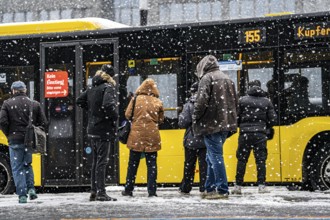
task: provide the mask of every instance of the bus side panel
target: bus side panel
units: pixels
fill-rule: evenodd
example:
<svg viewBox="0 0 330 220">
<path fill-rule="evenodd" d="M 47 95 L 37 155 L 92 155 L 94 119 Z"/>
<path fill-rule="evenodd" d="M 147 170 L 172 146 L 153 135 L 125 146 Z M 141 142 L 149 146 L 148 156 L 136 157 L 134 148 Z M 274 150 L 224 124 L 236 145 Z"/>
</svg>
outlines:
<svg viewBox="0 0 330 220">
<path fill-rule="evenodd" d="M 158 165 L 158 174 L 157 183 L 180 183 L 182 179 L 183 175 L 184 157 L 183 138 L 185 130 L 161 130 L 162 148 L 158 153 L 157 163 Z M 266 182 L 277 182 L 281 181 L 281 177 L 279 148 L 278 139 L 279 141 L 278 128 L 275 128 L 275 134 L 273 139 L 267 142 L 268 156 L 266 163 L 267 169 L 267 175 Z M 228 182 L 235 182 L 237 160 L 236 157 L 236 152 L 238 144 L 238 133 L 226 140 L 224 147 L 224 160 L 225 160 Z M 125 184 L 126 178 L 129 155 L 129 151 L 125 145 L 120 144 L 120 184 Z M 255 160 L 252 152 L 246 168 L 245 182 L 256 182 L 257 176 Z M 147 183 L 147 169 L 145 159 L 141 159 L 136 179 L 136 183 Z M 194 182 L 199 182 L 199 174 L 195 176 Z M 194 173 L 198 174 L 199 170 L 197 165 Z"/>
<path fill-rule="evenodd" d="M 181 182 L 183 175 L 184 157 L 183 138 L 185 130 L 183 129 L 177 130 L 161 130 L 160 132 L 162 144 L 162 149 L 158 153 L 157 164 L 158 168 L 158 172 L 157 183 L 177 183 Z M 129 151 L 126 146 L 127 145 L 120 144 L 119 154 L 120 156 L 120 184 L 125 184 L 129 157 Z M 145 158 L 142 158 L 139 167 L 136 179 L 136 183 L 147 183 L 147 170 Z"/>
<path fill-rule="evenodd" d="M 34 175 L 35 186 L 41 186 L 41 155 L 39 154 L 33 154 L 32 159 L 32 164 Z"/>
<path fill-rule="evenodd" d="M 0 131 L 0 144 L 3 145 L 8 146 L 8 141 L 6 137 L 2 131 L 1 129 Z"/>
<path fill-rule="evenodd" d="M 280 131 L 281 139 L 282 170 L 282 182 L 302 182 L 302 168 L 303 156 L 308 143 L 316 134 L 320 132 L 329 130 L 330 118 L 328 117 L 310 117 L 299 121 L 293 125 L 281 127 Z"/>
<path fill-rule="evenodd" d="M 279 137 L 279 127 L 274 127 L 275 132 L 274 136 L 272 140 L 267 141 L 267 150 L 268 154 L 266 162 L 266 182 L 280 182 L 281 180 L 280 158 Z M 236 152 L 238 145 L 238 132 L 226 140 L 224 147 L 224 157 L 226 168 L 228 182 L 235 182 L 236 170 L 237 163 Z M 257 182 L 257 175 L 255 159 L 252 150 L 246 167 L 246 172 L 244 178 L 244 182 Z"/>
</svg>

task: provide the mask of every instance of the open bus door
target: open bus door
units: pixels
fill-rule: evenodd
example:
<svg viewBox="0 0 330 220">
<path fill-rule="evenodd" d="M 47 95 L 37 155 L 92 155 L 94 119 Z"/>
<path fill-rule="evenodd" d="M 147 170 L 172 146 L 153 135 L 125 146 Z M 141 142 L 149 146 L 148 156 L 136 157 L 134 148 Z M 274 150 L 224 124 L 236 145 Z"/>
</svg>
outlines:
<svg viewBox="0 0 330 220">
<path fill-rule="evenodd" d="M 92 78 L 97 70 L 102 67 L 99 65 L 91 65 L 91 63 L 113 63 L 115 72 L 118 72 L 118 45 L 117 40 L 109 39 L 104 40 L 90 41 L 45 43 L 41 44 L 41 103 L 44 108 L 49 122 L 46 154 L 43 158 L 42 163 L 43 186 L 81 186 L 90 184 L 90 173 L 92 161 L 92 150 L 88 143 L 86 130 L 88 121 L 87 112 L 76 106 L 75 101 L 82 91 L 86 90 L 90 83 Z M 110 160 L 107 167 L 106 184 L 118 183 L 118 177 L 117 166 L 118 162 L 117 155 L 118 150 L 117 143 L 112 143 L 110 155 Z"/>
</svg>

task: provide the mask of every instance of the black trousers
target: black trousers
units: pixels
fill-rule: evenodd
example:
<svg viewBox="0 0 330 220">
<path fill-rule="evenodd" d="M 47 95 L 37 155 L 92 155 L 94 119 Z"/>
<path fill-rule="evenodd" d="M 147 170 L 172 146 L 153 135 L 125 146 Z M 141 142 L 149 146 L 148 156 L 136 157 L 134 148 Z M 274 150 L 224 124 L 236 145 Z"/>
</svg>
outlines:
<svg viewBox="0 0 330 220">
<path fill-rule="evenodd" d="M 183 179 L 180 185 L 180 190 L 183 192 L 188 193 L 191 191 L 195 173 L 196 162 L 198 158 L 199 168 L 199 176 L 200 180 L 199 185 L 199 190 L 200 192 L 204 192 L 205 188 L 205 184 L 207 172 L 206 153 L 206 148 L 195 149 L 185 148 L 185 155 L 184 170 L 184 174 Z"/>
<path fill-rule="evenodd" d="M 257 170 L 257 181 L 258 185 L 265 184 L 266 174 L 266 164 L 265 164 L 267 157 L 267 150 L 266 143 L 267 139 L 265 134 L 261 133 L 240 133 L 239 138 L 239 145 L 236 154 L 237 160 L 238 158 L 236 177 L 236 185 L 242 185 L 244 180 L 245 170 L 246 172 L 246 165 L 252 149 L 254 154 Z"/>
<path fill-rule="evenodd" d="M 90 143 L 92 148 L 92 154 L 93 158 L 91 174 L 91 190 L 99 194 L 103 194 L 106 192 L 105 187 L 105 180 L 106 166 L 109 160 L 109 158 L 110 146 L 111 146 L 109 141 L 102 140 L 98 138 L 93 138 L 95 139 L 90 139 Z"/>
<path fill-rule="evenodd" d="M 157 189 L 157 182 L 156 184 L 157 176 L 157 152 L 145 152 L 146 163 L 147 167 L 147 183 L 148 193 L 151 194 L 155 194 Z M 129 160 L 127 174 L 125 187 L 125 191 L 127 192 L 131 192 L 135 189 L 134 188 L 136 177 L 137 172 L 141 157 L 142 152 L 138 152 L 131 150 L 130 151 Z"/>
</svg>

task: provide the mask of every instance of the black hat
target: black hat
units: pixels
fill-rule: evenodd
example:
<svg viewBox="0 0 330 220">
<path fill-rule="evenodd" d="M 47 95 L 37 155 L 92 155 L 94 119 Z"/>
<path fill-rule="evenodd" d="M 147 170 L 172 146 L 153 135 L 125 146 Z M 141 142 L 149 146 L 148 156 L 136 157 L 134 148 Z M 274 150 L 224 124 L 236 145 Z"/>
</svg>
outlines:
<svg viewBox="0 0 330 220">
<path fill-rule="evenodd" d="M 193 83 L 190 89 L 190 92 L 193 93 L 197 92 L 198 91 L 198 87 L 199 83 L 198 82 L 194 82 L 196 83 Z"/>
<path fill-rule="evenodd" d="M 261 87 L 261 82 L 258 80 L 252 80 L 254 81 L 250 81 L 248 84 L 248 85 L 250 88 L 254 86 Z"/>
<path fill-rule="evenodd" d="M 104 64 L 103 66 L 102 64 L 101 70 L 106 73 L 110 75 L 112 78 L 115 74 L 115 73 L 112 65 L 108 64 Z"/>
</svg>

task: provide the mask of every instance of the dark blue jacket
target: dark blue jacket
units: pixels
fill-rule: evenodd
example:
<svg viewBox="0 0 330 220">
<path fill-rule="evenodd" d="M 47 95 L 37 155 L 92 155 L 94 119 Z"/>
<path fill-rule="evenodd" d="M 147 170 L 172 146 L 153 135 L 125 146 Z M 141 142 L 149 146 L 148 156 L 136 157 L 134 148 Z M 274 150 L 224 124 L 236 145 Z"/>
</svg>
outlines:
<svg viewBox="0 0 330 220">
<path fill-rule="evenodd" d="M 248 95 L 243 97 L 239 99 L 238 116 L 238 125 L 240 129 L 240 133 L 258 132 L 266 134 L 266 129 L 271 128 L 276 122 L 277 116 L 272 103 L 266 96 L 266 92 L 264 92 L 261 88 L 257 86 L 252 86 L 248 91 Z"/>
<path fill-rule="evenodd" d="M 196 97 L 196 95 L 192 96 L 191 96 L 187 103 L 184 106 L 182 111 L 179 116 L 179 126 L 180 128 L 184 128 L 186 129 L 184 137 L 184 147 L 193 149 L 206 148 L 202 136 L 194 136 L 192 126 L 192 116 L 194 108 L 194 104 Z"/>
</svg>

